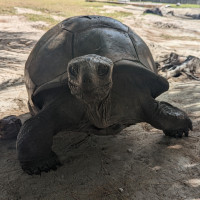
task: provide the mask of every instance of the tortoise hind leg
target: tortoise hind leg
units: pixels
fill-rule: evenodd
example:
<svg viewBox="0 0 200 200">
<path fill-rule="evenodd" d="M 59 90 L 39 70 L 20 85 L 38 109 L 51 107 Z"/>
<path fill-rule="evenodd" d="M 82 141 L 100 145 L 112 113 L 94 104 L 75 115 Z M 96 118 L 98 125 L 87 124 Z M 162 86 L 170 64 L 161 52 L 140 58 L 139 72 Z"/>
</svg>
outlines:
<svg viewBox="0 0 200 200">
<path fill-rule="evenodd" d="M 162 101 L 160 102 L 153 100 L 152 102 L 151 100 L 151 105 L 147 106 L 150 107 L 146 110 L 147 116 L 148 116 L 146 121 L 156 128 L 163 130 L 164 134 L 171 137 L 182 137 L 183 133 L 187 138 L 189 130 L 192 130 L 192 123 L 191 121 L 185 112 L 176 107 L 175 107 L 168 103 Z"/>
</svg>

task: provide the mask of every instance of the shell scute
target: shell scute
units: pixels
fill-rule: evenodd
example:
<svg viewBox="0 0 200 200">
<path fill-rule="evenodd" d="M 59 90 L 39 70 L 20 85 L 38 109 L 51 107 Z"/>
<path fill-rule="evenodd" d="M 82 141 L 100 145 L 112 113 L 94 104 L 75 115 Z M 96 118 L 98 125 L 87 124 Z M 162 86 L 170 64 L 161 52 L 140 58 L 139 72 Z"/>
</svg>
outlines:
<svg viewBox="0 0 200 200">
<path fill-rule="evenodd" d="M 134 73 L 128 73 L 132 78 L 137 77 L 141 79 L 140 83 L 145 87 L 149 87 L 149 90 L 152 90 L 152 96 L 156 96 L 168 88 L 167 81 L 163 81 L 157 74 L 157 70 L 149 49 L 142 39 L 128 27 L 120 22 L 111 18 L 100 16 L 82 16 L 66 19 L 48 31 L 38 42 L 32 51 L 26 63 L 25 70 L 25 81 L 29 97 L 29 101 L 31 104 L 32 97 L 39 92 L 56 87 L 63 84 L 60 81 L 67 78 L 67 66 L 69 61 L 75 57 L 90 54 L 95 54 L 110 58 L 115 63 L 114 67 L 121 62 L 122 68 L 126 61 L 133 63 L 128 66 L 130 72 L 139 63 L 141 69 L 134 71 Z M 149 79 L 151 87 L 145 84 Z"/>
</svg>

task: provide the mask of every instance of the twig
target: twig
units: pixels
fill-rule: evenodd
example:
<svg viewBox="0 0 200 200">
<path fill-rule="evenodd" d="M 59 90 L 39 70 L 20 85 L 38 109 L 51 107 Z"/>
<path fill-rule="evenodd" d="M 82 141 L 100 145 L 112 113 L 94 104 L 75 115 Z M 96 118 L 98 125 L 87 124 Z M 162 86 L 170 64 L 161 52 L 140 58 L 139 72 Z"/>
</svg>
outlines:
<svg viewBox="0 0 200 200">
<path fill-rule="evenodd" d="M 198 81 L 200 81 L 200 78 L 196 77 L 196 76 L 190 73 L 184 71 L 181 73 L 183 73 L 192 78 Z"/>
</svg>

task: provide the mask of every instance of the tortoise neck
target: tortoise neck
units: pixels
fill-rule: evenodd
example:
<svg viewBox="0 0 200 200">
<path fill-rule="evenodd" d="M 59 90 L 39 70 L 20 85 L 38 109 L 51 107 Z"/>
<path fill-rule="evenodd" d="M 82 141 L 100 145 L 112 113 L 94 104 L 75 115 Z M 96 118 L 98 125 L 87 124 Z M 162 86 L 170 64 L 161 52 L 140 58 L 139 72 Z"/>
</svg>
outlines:
<svg viewBox="0 0 200 200">
<path fill-rule="evenodd" d="M 110 92 L 104 99 L 98 102 L 94 102 L 89 104 L 86 104 L 87 112 L 88 117 L 91 123 L 98 128 L 105 128 L 109 126 L 109 122 L 111 110 L 111 101 Z"/>
</svg>

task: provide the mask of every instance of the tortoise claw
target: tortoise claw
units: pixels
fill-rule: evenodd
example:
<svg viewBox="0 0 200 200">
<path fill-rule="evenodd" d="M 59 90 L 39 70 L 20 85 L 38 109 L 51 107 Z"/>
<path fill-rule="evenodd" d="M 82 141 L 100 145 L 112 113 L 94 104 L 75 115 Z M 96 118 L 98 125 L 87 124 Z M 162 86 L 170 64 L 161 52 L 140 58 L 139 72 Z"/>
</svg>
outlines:
<svg viewBox="0 0 200 200">
<path fill-rule="evenodd" d="M 48 158 L 41 160 L 35 161 L 21 162 L 21 166 L 24 172 L 25 172 L 29 175 L 41 175 L 42 172 L 46 172 L 46 173 L 50 171 L 51 170 L 57 170 L 57 166 L 60 166 L 61 164 L 57 156 L 53 151 L 50 156 Z"/>
<path fill-rule="evenodd" d="M 177 138 L 182 138 L 183 136 L 188 137 L 189 132 L 187 128 L 187 130 L 183 130 L 182 129 L 178 130 L 165 130 L 163 131 L 166 136 Z"/>
<path fill-rule="evenodd" d="M 192 122 L 186 115 L 186 117 L 183 121 L 183 128 L 175 130 L 163 130 L 163 131 L 166 136 L 178 138 L 182 138 L 183 136 L 188 137 L 189 133 L 189 129 L 190 130 L 192 131 L 193 129 Z"/>
</svg>

